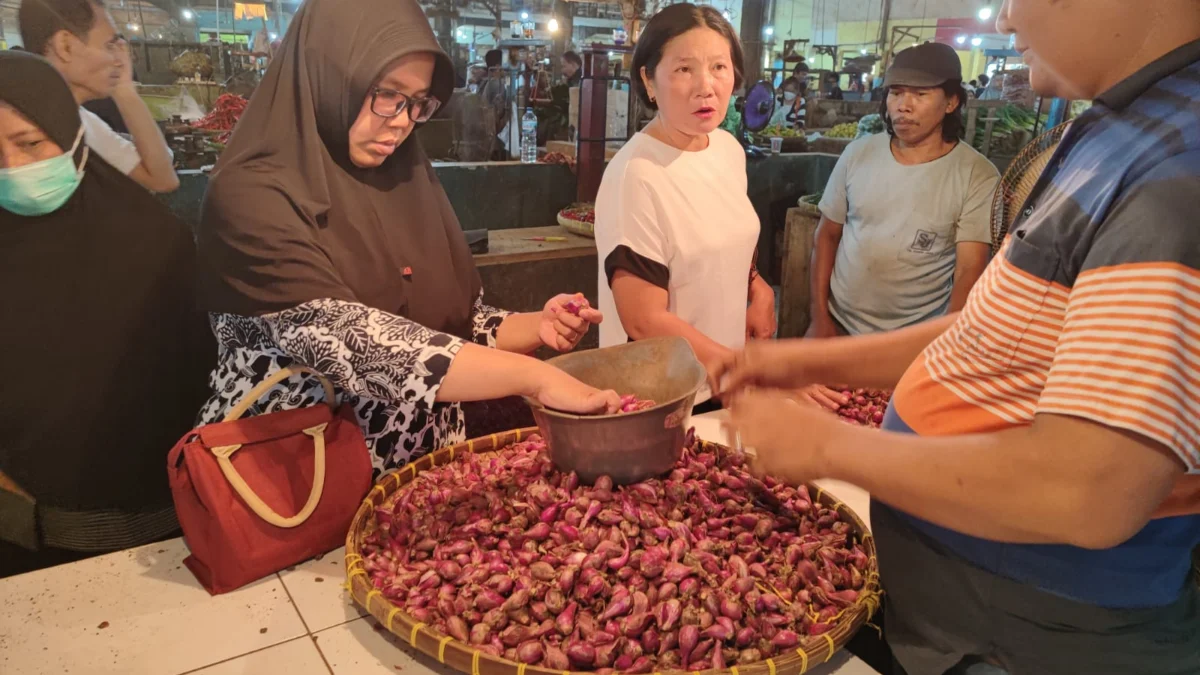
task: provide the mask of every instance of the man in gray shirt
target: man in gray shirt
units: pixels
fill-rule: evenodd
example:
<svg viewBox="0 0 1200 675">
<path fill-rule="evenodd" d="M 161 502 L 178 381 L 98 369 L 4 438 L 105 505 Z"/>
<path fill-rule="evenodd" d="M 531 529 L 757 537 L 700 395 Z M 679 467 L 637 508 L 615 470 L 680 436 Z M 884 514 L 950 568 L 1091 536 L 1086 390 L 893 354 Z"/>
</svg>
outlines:
<svg viewBox="0 0 1200 675">
<path fill-rule="evenodd" d="M 823 217 L 816 235 L 812 282 L 812 322 L 807 335 L 817 337 L 888 331 L 921 322 L 938 315 L 960 310 L 989 260 L 991 247 L 990 208 L 998 179 L 998 169 L 961 139 L 966 98 L 958 55 L 947 45 L 928 43 L 899 52 L 885 75 L 886 98 L 882 106 L 888 133 L 869 136 L 852 143 L 840 158 L 828 182 L 820 206 Z"/>
</svg>

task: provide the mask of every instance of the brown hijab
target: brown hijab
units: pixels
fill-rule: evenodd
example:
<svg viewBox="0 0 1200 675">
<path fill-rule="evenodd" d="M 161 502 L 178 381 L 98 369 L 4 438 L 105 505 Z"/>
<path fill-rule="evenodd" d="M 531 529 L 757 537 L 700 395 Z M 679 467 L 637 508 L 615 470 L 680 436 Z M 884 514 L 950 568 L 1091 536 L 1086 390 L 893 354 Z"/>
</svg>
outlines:
<svg viewBox="0 0 1200 675">
<path fill-rule="evenodd" d="M 210 312 L 258 315 L 287 309 L 315 299 L 330 298 L 356 302 L 405 317 L 434 329 L 470 338 L 470 312 L 481 285 L 460 225 L 414 133 L 380 168 L 359 170 L 348 159 L 348 133 L 371 86 L 395 59 L 419 51 L 437 55 L 431 94 L 447 103 L 453 88 L 453 66 L 437 44 L 426 17 L 414 0 L 307 0 L 295 16 L 277 55 L 251 100 L 215 170 L 205 198 L 198 235 L 201 267 L 201 306 Z"/>
</svg>

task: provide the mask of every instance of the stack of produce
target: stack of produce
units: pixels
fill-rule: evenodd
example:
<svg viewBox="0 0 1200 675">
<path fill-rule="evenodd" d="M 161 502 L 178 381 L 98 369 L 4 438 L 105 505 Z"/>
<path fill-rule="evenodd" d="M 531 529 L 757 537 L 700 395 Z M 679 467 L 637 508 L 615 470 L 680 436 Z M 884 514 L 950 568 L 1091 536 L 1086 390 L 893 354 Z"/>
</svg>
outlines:
<svg viewBox="0 0 1200 675">
<path fill-rule="evenodd" d="M 779 125 L 773 125 L 765 128 L 757 134 L 759 138 L 768 141 L 771 137 L 786 138 L 803 138 L 805 135 L 803 131 L 794 128 L 786 127 Z"/>
<path fill-rule="evenodd" d="M 837 414 L 846 421 L 872 427 L 879 428 L 883 421 L 892 392 L 870 389 L 844 389 L 840 392 L 847 397 L 848 402 L 837 410 Z"/>
<path fill-rule="evenodd" d="M 192 125 L 194 129 L 222 132 L 214 139 L 221 144 L 227 143 L 237 122 L 248 104 L 248 100 L 238 95 L 226 93 L 217 98 L 213 110 Z"/>
<path fill-rule="evenodd" d="M 593 203 L 575 203 L 561 210 L 557 215 L 557 219 L 560 225 L 569 231 L 578 235 L 590 237 L 594 237 L 595 207 Z"/>
<path fill-rule="evenodd" d="M 375 514 L 379 528 L 361 540 L 365 569 L 373 587 L 411 617 L 488 655 L 556 670 L 641 673 L 683 669 L 697 671 L 750 663 L 793 652 L 803 637 L 829 633 L 845 614 L 872 600 L 874 567 L 852 525 L 811 497 L 808 490 L 755 479 L 744 472 L 743 454 L 697 442 L 691 434 L 680 460 L 669 476 L 619 488 L 603 476 L 591 487 L 580 485 L 577 475 L 553 470 L 544 442 L 538 435 L 487 454 L 468 453 L 419 474 Z"/>
<path fill-rule="evenodd" d="M 851 139 L 855 138 L 858 132 L 858 124 L 854 122 L 847 122 L 849 123 L 839 124 L 831 128 L 829 131 L 825 132 L 824 136 L 831 138 L 840 138 Z"/>
<path fill-rule="evenodd" d="M 885 123 L 882 116 L 878 114 L 869 114 L 860 119 L 857 126 L 856 138 L 882 133 L 886 131 Z"/>
<path fill-rule="evenodd" d="M 1038 117 L 1036 113 L 1016 105 L 1009 104 L 997 109 L 994 114 L 999 119 L 993 123 L 991 144 L 988 154 L 999 155 L 1015 155 L 1028 143 L 1033 139 L 1033 132 L 1038 122 Z M 972 144 L 976 149 L 982 151 L 985 139 L 986 125 L 978 122 Z"/>
<path fill-rule="evenodd" d="M 169 67 L 172 73 L 178 77 L 188 79 L 199 77 L 206 80 L 212 78 L 214 71 L 211 57 L 205 53 L 197 51 L 186 51 L 172 60 Z"/>
</svg>

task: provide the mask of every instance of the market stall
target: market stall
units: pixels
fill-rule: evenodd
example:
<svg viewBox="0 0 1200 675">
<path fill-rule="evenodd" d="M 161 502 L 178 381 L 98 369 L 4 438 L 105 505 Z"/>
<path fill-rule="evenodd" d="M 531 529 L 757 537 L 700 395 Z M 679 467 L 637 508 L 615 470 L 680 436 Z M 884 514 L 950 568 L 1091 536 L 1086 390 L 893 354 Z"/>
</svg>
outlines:
<svg viewBox="0 0 1200 675">
<path fill-rule="evenodd" d="M 339 548 L 319 558 L 282 571 L 233 593 L 212 597 L 202 589 L 181 562 L 188 552 L 180 538 L 0 581 L 0 594 L 6 601 L 0 609 L 0 670 L 28 675 L 71 672 L 123 675 L 235 675 L 286 672 L 292 675 L 450 674 L 458 671 L 411 647 L 408 637 L 395 635 L 354 601 L 345 587 L 345 551 Z M 808 672 L 820 675 L 875 675 L 872 669 L 842 650 L 823 663 L 812 662 Z M 817 485 L 865 520 L 868 515 L 868 495 L 847 484 L 821 481 Z M 693 420 L 700 438 L 724 442 L 719 413 Z"/>
</svg>

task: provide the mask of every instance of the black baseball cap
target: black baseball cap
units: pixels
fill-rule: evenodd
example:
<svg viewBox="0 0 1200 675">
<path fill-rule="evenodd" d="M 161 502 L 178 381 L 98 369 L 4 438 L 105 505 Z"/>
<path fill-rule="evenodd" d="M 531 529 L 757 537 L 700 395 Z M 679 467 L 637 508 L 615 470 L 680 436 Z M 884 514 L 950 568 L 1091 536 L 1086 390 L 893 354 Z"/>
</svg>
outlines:
<svg viewBox="0 0 1200 675">
<path fill-rule="evenodd" d="M 933 42 L 929 42 L 906 49 L 896 54 L 885 75 L 883 86 L 936 87 L 948 82 L 962 82 L 962 68 L 960 59 L 954 49 L 948 45 Z"/>
</svg>

